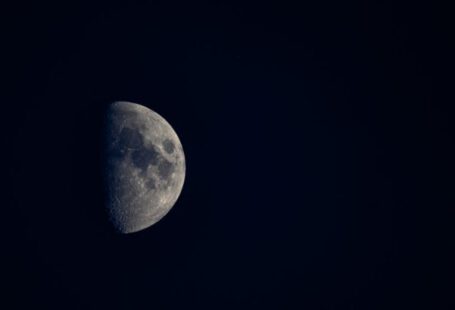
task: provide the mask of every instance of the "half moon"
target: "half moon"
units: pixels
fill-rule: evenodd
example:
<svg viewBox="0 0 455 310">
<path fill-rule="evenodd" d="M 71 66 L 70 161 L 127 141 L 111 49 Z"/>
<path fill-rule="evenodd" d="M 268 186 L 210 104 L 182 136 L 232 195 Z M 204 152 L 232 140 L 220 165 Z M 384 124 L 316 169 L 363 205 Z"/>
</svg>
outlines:
<svg viewBox="0 0 455 310">
<path fill-rule="evenodd" d="M 167 214 L 176 202 L 181 192 L 185 177 L 185 157 L 181 143 L 177 135 L 169 123 L 157 113 L 144 106 L 130 102 L 118 101 L 109 106 L 106 113 L 104 137 L 106 203 L 109 219 L 117 232 L 124 233 L 131 233 L 145 229 L 156 223 Z"/>
</svg>

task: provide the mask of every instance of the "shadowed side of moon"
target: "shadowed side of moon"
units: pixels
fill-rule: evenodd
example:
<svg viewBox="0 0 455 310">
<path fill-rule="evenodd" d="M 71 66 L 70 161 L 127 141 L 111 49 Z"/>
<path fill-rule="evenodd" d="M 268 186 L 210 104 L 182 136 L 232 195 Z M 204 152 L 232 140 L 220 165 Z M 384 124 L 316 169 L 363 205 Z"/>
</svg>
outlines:
<svg viewBox="0 0 455 310">
<path fill-rule="evenodd" d="M 110 221 L 116 230 L 122 233 L 129 233 L 139 231 L 153 225 L 169 212 L 177 200 L 181 192 L 185 177 L 185 159 L 182 146 L 178 137 L 170 125 L 158 114 L 143 106 L 128 102 L 115 102 L 109 106 L 106 115 L 104 140 L 105 144 L 105 167 L 106 205 Z"/>
</svg>

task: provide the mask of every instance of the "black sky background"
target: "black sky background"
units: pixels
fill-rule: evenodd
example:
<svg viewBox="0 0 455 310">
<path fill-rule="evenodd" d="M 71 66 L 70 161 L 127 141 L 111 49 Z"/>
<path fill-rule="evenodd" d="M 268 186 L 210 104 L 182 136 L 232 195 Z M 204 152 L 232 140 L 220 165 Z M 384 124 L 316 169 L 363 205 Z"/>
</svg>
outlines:
<svg viewBox="0 0 455 310">
<path fill-rule="evenodd" d="M 443 64 L 440 24 L 433 24 L 436 10 L 427 3 L 363 1 L 346 3 L 341 1 L 289 2 L 247 2 L 102 1 L 70 3 L 20 3 L 5 9 L 2 21 L 6 103 L 1 116 L 6 156 L 4 171 L 8 184 L 3 206 L 2 287 L 2 309 L 454 309 L 452 268 L 453 246 L 453 175 L 453 137 L 449 133 L 452 113 L 437 98 L 436 69 Z M 145 105 L 167 118 L 181 139 L 187 161 L 187 177 L 179 201 L 165 218 L 149 229 L 130 235 L 115 235 L 104 219 L 100 143 L 101 120 L 105 107 L 114 100 L 127 100 Z"/>
</svg>

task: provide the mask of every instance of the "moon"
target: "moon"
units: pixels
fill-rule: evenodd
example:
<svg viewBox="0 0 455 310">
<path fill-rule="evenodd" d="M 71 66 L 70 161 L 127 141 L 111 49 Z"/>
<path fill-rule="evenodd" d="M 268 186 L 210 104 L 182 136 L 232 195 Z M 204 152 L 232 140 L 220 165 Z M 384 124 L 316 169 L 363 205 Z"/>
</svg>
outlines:
<svg viewBox="0 0 455 310">
<path fill-rule="evenodd" d="M 135 103 L 123 101 L 118 101 L 111 104 L 106 111 L 104 138 L 105 162 L 104 180 L 106 191 L 106 206 L 109 219 L 116 231 L 125 234 L 140 231 L 147 228 L 156 223 L 166 215 L 174 205 L 180 195 L 185 178 L 186 169 L 184 152 L 179 138 L 169 123 L 157 113 L 146 107 Z"/>
</svg>

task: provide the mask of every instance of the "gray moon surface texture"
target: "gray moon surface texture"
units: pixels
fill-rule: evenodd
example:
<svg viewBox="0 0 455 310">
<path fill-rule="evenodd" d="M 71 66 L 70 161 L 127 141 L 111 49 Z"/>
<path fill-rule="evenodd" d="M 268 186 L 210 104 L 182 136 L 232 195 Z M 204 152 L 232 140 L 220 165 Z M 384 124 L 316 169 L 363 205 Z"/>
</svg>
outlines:
<svg viewBox="0 0 455 310">
<path fill-rule="evenodd" d="M 104 135 L 105 159 L 105 167 L 106 205 L 110 221 L 119 233 L 133 233 L 147 228 L 156 223 L 166 215 L 175 204 L 182 190 L 186 172 L 184 152 L 180 140 L 171 126 L 163 117 L 146 107 L 138 104 L 122 101 L 112 103 L 108 108 L 106 114 Z"/>
</svg>

